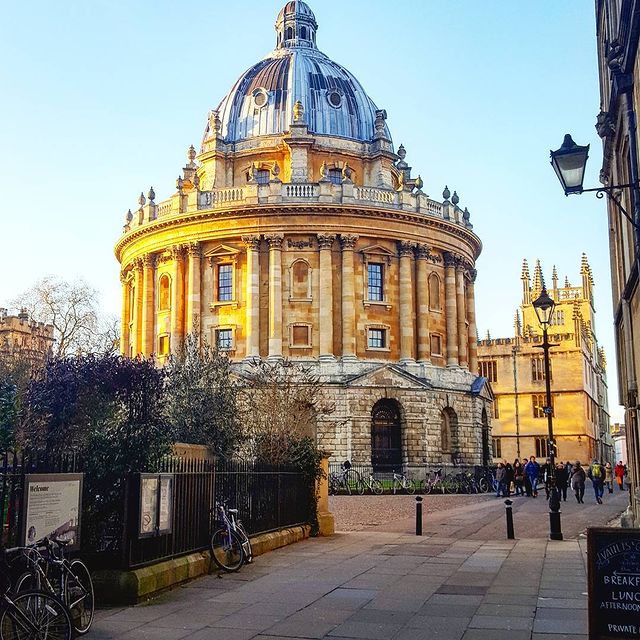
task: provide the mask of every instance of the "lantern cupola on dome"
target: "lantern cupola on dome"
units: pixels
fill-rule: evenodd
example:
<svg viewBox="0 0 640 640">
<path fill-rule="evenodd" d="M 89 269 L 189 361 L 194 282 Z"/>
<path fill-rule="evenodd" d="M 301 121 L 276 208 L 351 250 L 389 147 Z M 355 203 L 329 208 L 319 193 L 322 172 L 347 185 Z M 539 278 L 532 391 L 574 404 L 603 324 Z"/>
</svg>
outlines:
<svg viewBox="0 0 640 640">
<path fill-rule="evenodd" d="M 298 46 L 316 48 L 316 38 L 317 24 L 314 13 L 306 3 L 299 0 L 292 0 L 285 5 L 278 15 L 275 26 L 277 33 L 277 48 L 293 47 Z"/>
</svg>

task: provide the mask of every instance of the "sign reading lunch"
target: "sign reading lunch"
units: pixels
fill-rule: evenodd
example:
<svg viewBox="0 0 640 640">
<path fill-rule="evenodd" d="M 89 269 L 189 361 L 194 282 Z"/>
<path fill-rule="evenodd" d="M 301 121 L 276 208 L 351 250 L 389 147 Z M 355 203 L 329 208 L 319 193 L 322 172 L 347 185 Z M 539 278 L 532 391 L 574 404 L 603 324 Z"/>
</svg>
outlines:
<svg viewBox="0 0 640 640">
<path fill-rule="evenodd" d="M 589 607 L 589 640 L 609 640 L 627 638 L 638 638 L 640 634 L 640 529 L 600 528 L 588 528 Z"/>
</svg>

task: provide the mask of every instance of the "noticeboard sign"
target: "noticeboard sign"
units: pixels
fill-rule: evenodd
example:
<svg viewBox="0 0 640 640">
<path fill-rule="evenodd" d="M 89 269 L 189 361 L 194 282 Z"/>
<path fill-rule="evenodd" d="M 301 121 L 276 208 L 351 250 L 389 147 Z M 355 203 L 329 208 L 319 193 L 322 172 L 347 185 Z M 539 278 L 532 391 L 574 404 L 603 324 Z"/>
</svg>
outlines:
<svg viewBox="0 0 640 640">
<path fill-rule="evenodd" d="M 640 637 L 640 529 L 609 528 L 591 528 L 587 529 L 589 593 L 589 640 L 614 640 L 636 638 Z"/>
<path fill-rule="evenodd" d="M 174 479 L 173 474 L 140 474 L 139 517 L 138 535 L 142 538 L 168 534 L 172 532 L 173 504 L 173 495 Z"/>
<path fill-rule="evenodd" d="M 53 474 L 28 474 L 24 477 L 23 544 L 28 545 L 46 537 L 56 540 L 67 541 L 70 549 L 80 549 L 80 525 L 83 473 L 55 473 Z"/>
</svg>

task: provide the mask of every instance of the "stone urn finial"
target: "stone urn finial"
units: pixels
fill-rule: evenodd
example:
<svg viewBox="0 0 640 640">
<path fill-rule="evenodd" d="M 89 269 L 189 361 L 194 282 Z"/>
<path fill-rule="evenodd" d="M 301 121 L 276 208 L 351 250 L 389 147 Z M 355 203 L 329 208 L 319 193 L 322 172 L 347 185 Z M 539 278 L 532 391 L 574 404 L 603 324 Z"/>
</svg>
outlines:
<svg viewBox="0 0 640 640">
<path fill-rule="evenodd" d="M 297 100 L 293 106 L 293 117 L 295 123 L 302 123 L 304 120 L 304 107 L 301 101 Z"/>
<path fill-rule="evenodd" d="M 451 195 L 450 190 L 449 191 L 448 186 L 445 185 L 442 195 L 445 200 L 448 200 Z"/>
<path fill-rule="evenodd" d="M 141 208 L 142 207 L 146 204 L 146 199 L 143 192 L 141 192 L 138 201 L 138 202 Z"/>
</svg>

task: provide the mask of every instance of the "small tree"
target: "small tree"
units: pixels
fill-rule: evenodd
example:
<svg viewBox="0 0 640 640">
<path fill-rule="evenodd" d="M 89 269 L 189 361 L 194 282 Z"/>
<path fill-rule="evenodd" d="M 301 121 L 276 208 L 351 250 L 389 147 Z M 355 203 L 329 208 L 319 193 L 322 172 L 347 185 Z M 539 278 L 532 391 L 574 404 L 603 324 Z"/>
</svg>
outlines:
<svg viewBox="0 0 640 640">
<path fill-rule="evenodd" d="M 16 437 L 19 437 L 23 415 L 25 396 L 32 372 L 32 365 L 18 354 L 0 358 L 0 452 L 5 451 L 9 448 L 14 446 Z"/>
<path fill-rule="evenodd" d="M 182 353 L 177 357 L 172 357 L 166 367 L 167 383 L 166 387 L 167 405 L 167 420 L 172 426 L 177 441 L 195 444 L 204 444 L 214 453 L 226 458 L 237 451 L 244 438 L 242 426 L 238 416 L 238 385 L 234 380 L 229 359 L 206 343 L 199 344 L 195 334 L 189 334 L 185 339 Z"/>
</svg>

